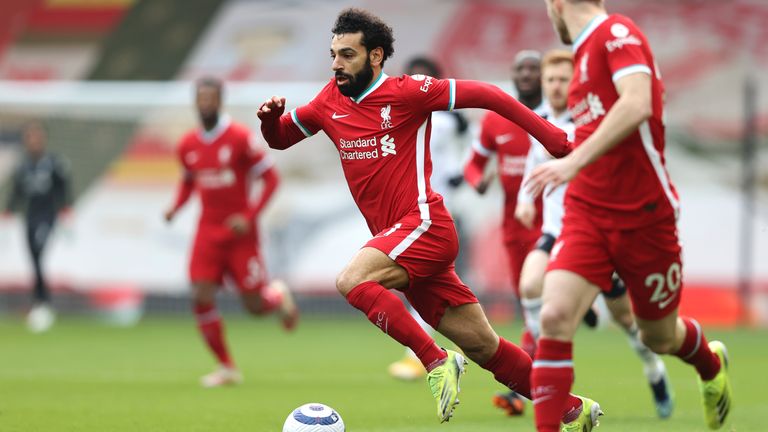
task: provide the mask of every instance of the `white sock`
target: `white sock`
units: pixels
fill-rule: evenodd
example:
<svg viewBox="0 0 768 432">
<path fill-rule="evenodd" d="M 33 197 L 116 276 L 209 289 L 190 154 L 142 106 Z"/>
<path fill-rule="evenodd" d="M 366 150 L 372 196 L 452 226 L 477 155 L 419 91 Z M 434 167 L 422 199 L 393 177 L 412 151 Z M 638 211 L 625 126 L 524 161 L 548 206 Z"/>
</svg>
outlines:
<svg viewBox="0 0 768 432">
<path fill-rule="evenodd" d="M 540 335 L 540 315 L 543 302 L 542 301 L 541 297 L 537 298 L 529 298 L 531 299 L 521 298 L 521 302 L 524 312 L 525 323 L 527 328 L 535 340 L 538 340 Z"/>
</svg>

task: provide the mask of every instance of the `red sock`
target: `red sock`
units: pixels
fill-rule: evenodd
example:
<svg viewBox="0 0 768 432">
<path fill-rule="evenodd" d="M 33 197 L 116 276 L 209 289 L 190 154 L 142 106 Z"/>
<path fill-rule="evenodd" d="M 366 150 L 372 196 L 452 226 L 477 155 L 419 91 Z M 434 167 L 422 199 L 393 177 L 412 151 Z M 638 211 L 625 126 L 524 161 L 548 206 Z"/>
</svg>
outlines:
<svg viewBox="0 0 768 432">
<path fill-rule="evenodd" d="M 521 336 L 521 343 L 520 347 L 533 359 L 535 357 L 536 347 L 536 342 L 531 332 L 526 328 L 525 328 Z"/>
<path fill-rule="evenodd" d="M 272 288 L 271 286 L 267 286 L 263 288 L 261 299 L 261 308 L 260 313 L 267 314 L 277 309 L 281 305 L 283 298 L 283 296 L 281 292 Z"/>
<path fill-rule="evenodd" d="M 508 341 L 500 337 L 498 349 L 492 358 L 481 367 L 493 373 L 496 380 L 510 389 L 531 400 L 530 383 L 530 374 L 532 361 L 529 355 L 519 347 Z"/>
<path fill-rule="evenodd" d="M 203 305 L 205 304 L 194 304 L 194 311 L 199 330 L 208 346 L 222 365 L 229 367 L 233 367 L 233 363 L 228 351 L 224 338 L 222 321 L 213 304 Z"/>
<path fill-rule="evenodd" d="M 565 412 L 569 411 L 569 404 L 573 404 L 575 399 L 581 405 L 580 400 L 571 395 L 570 391 L 574 378 L 572 355 L 572 343 L 559 341 L 545 338 L 539 338 L 536 356 L 532 366 L 531 381 L 532 392 L 536 427 L 538 432 L 558 432 L 561 420 Z"/>
<path fill-rule="evenodd" d="M 702 380 L 710 380 L 714 378 L 719 371 L 721 366 L 719 357 L 710 350 L 707 341 L 701 328 L 698 322 L 693 319 L 686 317 L 680 317 L 685 324 L 686 332 L 683 342 L 680 348 L 674 355 L 695 367 Z"/>
<path fill-rule="evenodd" d="M 424 331 L 410 314 L 401 300 L 395 295 L 378 283 L 373 281 L 365 281 L 354 288 L 347 294 L 347 300 L 350 304 L 364 313 L 370 321 L 392 338 L 413 351 L 428 371 L 432 369 L 447 357 L 446 353 L 436 345 L 433 339 Z"/>
</svg>

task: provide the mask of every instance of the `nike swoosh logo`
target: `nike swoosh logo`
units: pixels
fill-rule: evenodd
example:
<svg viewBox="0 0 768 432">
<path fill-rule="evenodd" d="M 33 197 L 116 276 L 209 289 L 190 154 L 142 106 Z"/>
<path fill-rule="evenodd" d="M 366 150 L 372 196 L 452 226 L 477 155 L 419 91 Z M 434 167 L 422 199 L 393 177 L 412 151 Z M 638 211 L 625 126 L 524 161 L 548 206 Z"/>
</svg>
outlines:
<svg viewBox="0 0 768 432">
<path fill-rule="evenodd" d="M 667 299 L 658 303 L 660 309 L 664 309 L 665 308 L 677 297 L 677 293 L 674 293 L 674 295 Z"/>
<path fill-rule="evenodd" d="M 338 119 L 346 117 L 347 117 L 351 114 L 346 114 L 340 115 L 335 112 L 332 115 L 332 119 Z"/>
</svg>

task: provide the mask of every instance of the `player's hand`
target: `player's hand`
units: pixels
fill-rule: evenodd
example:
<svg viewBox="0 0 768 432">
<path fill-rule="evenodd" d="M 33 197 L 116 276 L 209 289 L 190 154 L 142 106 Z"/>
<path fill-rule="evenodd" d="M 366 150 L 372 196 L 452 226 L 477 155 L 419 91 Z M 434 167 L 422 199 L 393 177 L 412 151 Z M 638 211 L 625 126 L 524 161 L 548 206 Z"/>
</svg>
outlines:
<svg viewBox="0 0 768 432">
<path fill-rule="evenodd" d="M 482 195 L 485 194 L 490 186 L 493 177 L 490 177 L 483 179 L 475 188 L 478 193 Z"/>
<path fill-rule="evenodd" d="M 66 207 L 59 210 L 58 215 L 59 220 L 65 225 L 70 225 L 73 219 L 73 212 L 71 208 L 70 207 Z"/>
<path fill-rule="evenodd" d="M 557 159 L 545 162 L 534 169 L 525 185 L 526 191 L 534 197 L 539 196 L 547 185 L 552 187 L 550 193 L 557 187 L 570 181 L 578 172 L 580 168 L 575 159 L 570 155 L 561 159 Z"/>
<path fill-rule="evenodd" d="M 537 213 L 534 203 L 518 202 L 516 207 L 514 217 L 528 229 L 533 229 L 533 223 Z"/>
<path fill-rule="evenodd" d="M 248 220 L 244 215 L 240 214 L 236 214 L 231 216 L 226 220 L 226 224 L 235 235 L 241 236 L 247 233 L 250 229 L 250 224 Z"/>
<path fill-rule="evenodd" d="M 169 209 L 165 211 L 163 216 L 166 222 L 170 223 L 174 219 L 176 212 L 174 209 Z"/>
<path fill-rule="evenodd" d="M 266 100 L 262 105 L 257 112 L 258 118 L 262 120 L 270 120 L 278 118 L 283 114 L 285 110 L 285 106 L 286 98 L 284 97 L 272 96 L 271 98 Z"/>
</svg>

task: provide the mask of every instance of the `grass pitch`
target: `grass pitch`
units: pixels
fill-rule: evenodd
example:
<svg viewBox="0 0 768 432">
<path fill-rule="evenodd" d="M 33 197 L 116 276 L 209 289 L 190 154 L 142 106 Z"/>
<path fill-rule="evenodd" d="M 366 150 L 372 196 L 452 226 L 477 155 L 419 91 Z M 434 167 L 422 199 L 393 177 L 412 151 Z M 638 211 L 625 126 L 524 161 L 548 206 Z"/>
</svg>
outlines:
<svg viewBox="0 0 768 432">
<path fill-rule="evenodd" d="M 0 319 L 0 432 L 81 432 L 166 431 L 279 432 L 289 411 L 305 402 L 324 402 L 340 412 L 350 432 L 451 431 L 533 431 L 531 406 L 522 418 L 507 418 L 490 405 L 491 394 L 501 389 L 488 372 L 471 363 L 462 385 L 461 403 L 452 422 L 440 425 L 435 414 L 435 404 L 424 381 L 408 383 L 394 381 L 386 373 L 386 366 L 402 354 L 402 349 L 363 319 L 305 319 L 296 334 L 285 335 L 272 320 L 256 321 L 237 316 L 228 318 L 226 324 L 231 347 L 247 381 L 240 388 L 202 389 L 198 384 L 199 376 L 212 370 L 213 363 L 200 340 L 191 318 L 149 318 L 133 329 L 112 328 L 88 319 L 63 318 L 48 334 L 32 335 L 25 330 L 19 316 Z M 705 431 L 694 371 L 675 358 L 666 358 L 677 400 L 674 416 L 666 421 L 657 420 L 639 362 L 617 329 L 581 330 L 576 339 L 576 391 L 598 400 L 606 413 L 598 431 Z M 768 406 L 765 366 L 768 356 L 768 332 L 750 330 L 708 331 L 708 337 L 725 341 L 730 352 L 736 403 L 725 431 L 766 431 L 764 416 Z M 498 331 L 516 342 L 521 329 L 515 326 L 502 326 Z"/>
</svg>

